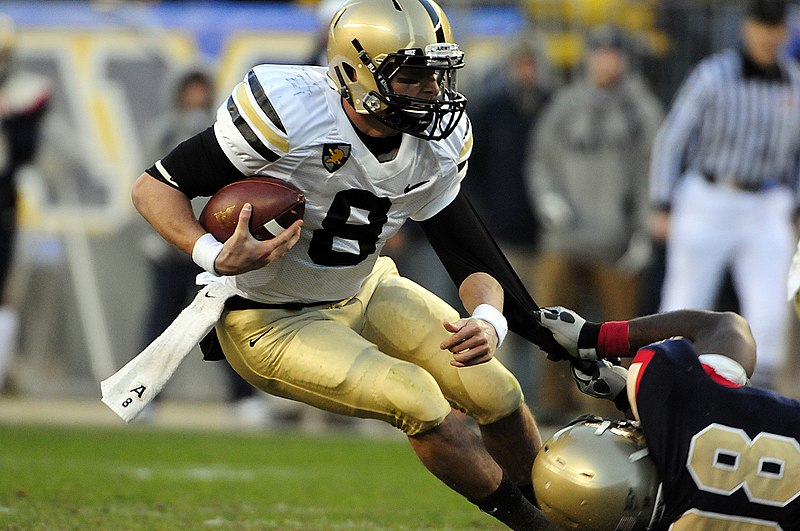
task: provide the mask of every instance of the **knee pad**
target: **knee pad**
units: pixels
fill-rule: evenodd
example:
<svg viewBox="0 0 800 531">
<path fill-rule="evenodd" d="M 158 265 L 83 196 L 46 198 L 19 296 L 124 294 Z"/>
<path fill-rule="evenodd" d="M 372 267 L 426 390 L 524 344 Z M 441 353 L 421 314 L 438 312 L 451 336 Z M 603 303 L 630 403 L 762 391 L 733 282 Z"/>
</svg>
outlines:
<svg viewBox="0 0 800 531">
<path fill-rule="evenodd" d="M 441 354 L 439 345 L 448 335 L 441 323 L 446 320 L 455 322 L 459 317 L 459 313 L 437 296 L 406 278 L 394 276 L 383 280 L 370 299 L 366 314 L 367 320 L 363 335 L 377 344 L 381 350 L 401 359 L 413 358 L 418 362 Z M 398 305 L 402 305 L 404 311 L 398 313 Z"/>
<path fill-rule="evenodd" d="M 418 434 L 429 430 L 441 424 L 451 411 L 451 407 L 443 395 L 433 376 L 423 369 L 410 363 L 399 362 L 392 365 L 386 373 L 383 382 L 375 387 L 382 390 L 389 408 L 389 412 L 394 418 L 394 424 L 409 436 Z"/>
<path fill-rule="evenodd" d="M 456 397 L 453 406 L 474 417 L 479 424 L 484 425 L 493 423 L 507 416 L 517 410 L 522 404 L 524 399 L 520 384 L 513 374 L 495 359 L 488 363 L 459 369 L 459 374 L 462 384 L 461 390 Z"/>
</svg>

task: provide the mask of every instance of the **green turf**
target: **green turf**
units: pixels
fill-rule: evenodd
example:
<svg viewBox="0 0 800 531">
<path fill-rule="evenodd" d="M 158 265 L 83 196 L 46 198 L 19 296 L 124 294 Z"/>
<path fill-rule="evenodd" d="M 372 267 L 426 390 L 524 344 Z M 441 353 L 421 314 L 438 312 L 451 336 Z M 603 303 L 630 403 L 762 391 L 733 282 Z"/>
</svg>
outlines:
<svg viewBox="0 0 800 531">
<path fill-rule="evenodd" d="M 27 530 L 93 530 L 288 529 L 317 530 L 362 529 L 500 529 L 504 528 L 433 478 L 418 461 L 407 443 L 401 440 L 372 440 L 346 436 L 307 436 L 292 433 L 258 434 L 173 432 L 135 427 L 108 429 L 61 428 L 0 425 L 0 529 Z"/>
</svg>

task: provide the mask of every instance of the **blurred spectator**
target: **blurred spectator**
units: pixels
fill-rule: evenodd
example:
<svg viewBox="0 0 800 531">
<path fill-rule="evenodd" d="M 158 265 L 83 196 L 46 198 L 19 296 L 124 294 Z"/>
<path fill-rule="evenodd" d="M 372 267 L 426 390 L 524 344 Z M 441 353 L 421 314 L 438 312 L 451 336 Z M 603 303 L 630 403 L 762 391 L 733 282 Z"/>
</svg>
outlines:
<svg viewBox="0 0 800 531">
<path fill-rule="evenodd" d="M 150 276 L 150 298 L 147 310 L 141 348 L 145 347 L 163 332 L 190 301 L 199 288 L 194 281 L 200 271 L 190 257 L 169 244 L 151 230 L 142 241 L 142 250 L 148 261 Z M 193 67 L 179 73 L 168 86 L 166 108 L 153 126 L 152 144 L 147 150 L 149 160 L 155 160 L 162 154 L 168 152 L 182 141 L 205 129 L 213 123 L 216 107 L 214 85 L 211 75 L 202 68 Z M 229 398 L 234 407 L 236 419 L 244 426 L 259 426 L 267 422 L 269 413 L 265 398 L 239 376 L 225 363 L 224 371 L 227 382 Z M 202 208 L 203 202 L 194 205 L 197 212 Z"/>
<path fill-rule="evenodd" d="M 150 302 L 142 337 L 142 347 L 146 346 L 162 332 L 171 323 L 197 290 L 195 279 L 200 270 L 188 256 L 167 244 L 151 231 L 142 240 L 142 250 L 150 265 Z M 174 147 L 184 139 L 208 127 L 214 120 L 213 82 L 209 74 L 199 68 L 180 73 L 169 85 L 166 108 L 153 126 L 154 133 L 146 153 L 161 153 Z"/>
<path fill-rule="evenodd" d="M 526 164 L 533 152 L 519 149 L 519 140 L 528 138 L 550 98 L 552 91 L 550 84 L 544 80 L 549 79 L 547 59 L 532 40 L 524 40 L 516 43 L 502 60 L 499 66 L 492 69 L 487 77 L 485 92 L 470 103 L 470 117 L 472 121 L 475 139 L 470 165 L 469 179 L 465 180 L 464 187 L 474 205 L 492 233 L 510 257 L 518 253 L 522 259 L 515 262 L 527 262 L 535 250 L 538 236 L 538 222 L 529 199 L 525 174 Z"/>
<path fill-rule="evenodd" d="M 775 389 L 775 378 L 784 361 L 788 309 L 785 299 L 785 284 L 796 235 L 792 222 L 798 208 L 798 158 L 800 154 L 800 67 L 782 54 L 788 37 L 787 4 L 784 0 L 752 0 L 740 26 L 742 45 L 711 56 L 699 63 L 687 78 L 677 96 L 655 143 L 651 176 L 653 198 L 659 208 L 652 222 L 657 236 L 667 240 L 667 262 L 660 309 L 712 308 L 726 270 L 729 266 L 742 315 L 749 321 L 758 345 L 758 363 L 752 379 L 755 385 Z"/>
<path fill-rule="evenodd" d="M 6 378 L 17 344 L 17 334 L 19 322 L 17 310 L 5 301 L 5 290 L 12 264 L 17 228 L 17 187 L 16 178 L 18 170 L 33 159 L 39 147 L 40 127 L 51 97 L 50 82 L 43 77 L 15 68 L 14 53 L 16 33 L 13 21 L 5 14 L 0 13 L 0 392 L 4 387 Z"/>
<path fill-rule="evenodd" d="M 528 138 L 552 92 L 552 73 L 542 45 L 532 38 L 518 40 L 484 78 L 483 92 L 468 104 L 475 137 L 468 178 L 464 182 L 463 187 L 478 212 L 529 290 L 533 290 L 534 259 L 539 233 L 538 223 L 531 204 L 524 174 L 527 162 L 532 153 L 519 149 L 520 139 Z M 518 378 L 529 401 L 534 398 L 534 382 L 530 379 L 537 371 L 531 369 L 539 353 L 530 343 L 513 335 L 498 349 L 498 355 Z"/>
<path fill-rule="evenodd" d="M 557 92 L 552 103 L 545 111 L 533 139 L 534 156 L 530 162 L 528 176 L 533 200 L 542 224 L 542 237 L 535 291 L 537 302 L 543 305 L 561 304 L 579 309 L 598 320 L 626 320 L 637 314 L 637 295 L 640 273 L 650 259 L 650 242 L 647 230 L 647 173 L 652 142 L 663 117 L 662 106 L 638 75 L 629 71 L 627 51 L 622 33 L 614 27 L 599 27 L 589 34 L 585 75 Z M 576 411 L 578 396 L 566 363 L 547 363 L 542 382 L 539 410 L 545 418 L 549 415 L 560 421 Z"/>
</svg>

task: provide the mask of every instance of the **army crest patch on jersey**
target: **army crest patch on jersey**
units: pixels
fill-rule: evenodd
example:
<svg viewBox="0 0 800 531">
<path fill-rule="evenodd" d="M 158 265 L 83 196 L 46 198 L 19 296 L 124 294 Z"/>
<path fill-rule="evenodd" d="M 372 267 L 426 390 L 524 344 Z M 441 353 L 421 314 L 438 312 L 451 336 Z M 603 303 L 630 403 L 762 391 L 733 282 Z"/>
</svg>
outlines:
<svg viewBox="0 0 800 531">
<path fill-rule="evenodd" d="M 349 144 L 341 143 L 327 143 L 329 144 L 324 144 L 322 152 L 322 161 L 324 166 L 327 171 L 332 173 L 342 167 L 350 157 L 351 147 Z"/>
</svg>

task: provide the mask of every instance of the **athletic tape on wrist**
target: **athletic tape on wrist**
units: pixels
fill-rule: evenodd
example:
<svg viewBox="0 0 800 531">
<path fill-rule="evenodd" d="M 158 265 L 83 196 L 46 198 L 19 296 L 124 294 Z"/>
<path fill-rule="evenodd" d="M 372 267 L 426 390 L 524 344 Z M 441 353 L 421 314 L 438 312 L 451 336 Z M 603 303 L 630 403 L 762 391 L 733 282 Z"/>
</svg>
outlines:
<svg viewBox="0 0 800 531">
<path fill-rule="evenodd" d="M 212 234 L 206 233 L 195 242 L 192 252 L 192 259 L 196 264 L 213 275 L 219 276 L 214 267 L 216 259 L 223 249 L 223 243 L 216 240 Z"/>
<path fill-rule="evenodd" d="M 584 360 L 593 361 L 602 356 L 598 351 L 598 340 L 601 324 L 587 321 L 583 325 L 579 333 L 577 344 L 579 357 Z"/>
<path fill-rule="evenodd" d="M 503 314 L 496 308 L 488 304 L 481 304 L 476 307 L 471 316 L 473 318 L 481 319 L 487 322 L 493 326 L 496 332 L 498 339 L 497 347 L 499 347 L 503 342 L 508 332 L 508 326 L 507 321 Z"/>
<path fill-rule="evenodd" d="M 630 348 L 628 330 L 628 321 L 610 321 L 602 324 L 598 335 L 597 348 L 598 354 L 605 358 L 618 356 L 619 357 L 630 356 Z"/>
</svg>

